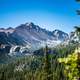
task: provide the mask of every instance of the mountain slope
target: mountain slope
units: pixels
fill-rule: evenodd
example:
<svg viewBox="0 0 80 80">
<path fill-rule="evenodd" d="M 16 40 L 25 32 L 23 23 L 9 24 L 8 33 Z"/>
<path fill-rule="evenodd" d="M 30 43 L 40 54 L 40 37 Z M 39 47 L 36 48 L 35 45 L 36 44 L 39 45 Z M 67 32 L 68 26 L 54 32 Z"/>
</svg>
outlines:
<svg viewBox="0 0 80 80">
<path fill-rule="evenodd" d="M 64 41 L 69 39 L 68 34 L 62 31 L 55 29 L 57 30 L 55 30 L 52 32 L 55 37 L 56 40 L 59 40 Z"/>
<path fill-rule="evenodd" d="M 41 47 L 45 46 L 46 44 L 51 47 L 53 47 L 59 44 L 60 44 L 60 43 L 65 41 L 69 38 L 67 33 L 63 32 L 64 31 L 56 30 L 52 31 L 52 32 L 45 29 L 41 28 L 37 25 L 35 25 L 35 24 L 31 22 L 29 23 L 22 24 L 15 28 L 14 29 L 10 27 L 11 28 L 3 29 L 5 28 L 0 28 L 0 48 L 1 49 L 5 50 L 4 51 L 5 53 L 6 51 L 6 47 L 8 46 L 9 47 L 9 51 L 6 52 L 10 53 L 8 52 L 10 52 L 11 55 L 21 54 L 21 56 L 24 51 L 25 53 L 23 54 L 28 53 L 32 53 L 28 50 L 32 50 L 32 51 L 40 48 Z M 15 48 L 14 49 L 14 50 L 11 49 Z M 0 53 L 1 52 L 2 53 L 1 51 L 0 49 Z M 17 50 L 18 48 L 18 52 Z"/>
<path fill-rule="evenodd" d="M 28 43 L 32 44 L 39 43 L 42 41 L 53 40 L 58 40 L 63 41 L 67 39 L 68 39 L 68 34 L 59 30 L 55 30 L 52 32 L 45 29 L 43 29 L 31 22 L 31 23 L 22 24 L 14 29 L 10 28 L 1 30 L 0 28 L 0 41 L 3 45 L 4 42 L 4 44 L 8 44 L 12 45 L 10 44 L 15 45 L 24 45 Z M 3 38 L 3 43 L 2 41 Z"/>
</svg>

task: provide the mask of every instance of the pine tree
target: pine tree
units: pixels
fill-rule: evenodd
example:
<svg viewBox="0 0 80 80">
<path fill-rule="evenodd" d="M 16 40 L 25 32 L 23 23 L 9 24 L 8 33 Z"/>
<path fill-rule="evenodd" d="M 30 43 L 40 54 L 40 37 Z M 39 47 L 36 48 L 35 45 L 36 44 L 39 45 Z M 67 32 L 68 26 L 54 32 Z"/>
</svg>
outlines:
<svg viewBox="0 0 80 80">
<path fill-rule="evenodd" d="M 50 58 L 49 54 L 50 56 L 48 46 L 45 47 L 44 56 L 44 72 L 45 76 L 44 80 L 52 80 L 51 67 Z"/>
</svg>

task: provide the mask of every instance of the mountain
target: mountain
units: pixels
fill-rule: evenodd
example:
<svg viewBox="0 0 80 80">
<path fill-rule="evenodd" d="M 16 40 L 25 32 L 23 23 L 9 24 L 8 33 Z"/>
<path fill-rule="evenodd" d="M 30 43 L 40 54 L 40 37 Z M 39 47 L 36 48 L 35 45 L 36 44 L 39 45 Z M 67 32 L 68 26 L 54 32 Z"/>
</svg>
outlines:
<svg viewBox="0 0 80 80">
<path fill-rule="evenodd" d="M 22 24 L 14 29 L 13 28 L 1 29 L 0 30 L 0 41 L 2 44 L 17 45 L 25 45 L 29 43 L 30 44 L 40 43 L 41 41 L 54 40 L 58 40 L 63 41 L 68 39 L 68 34 L 59 30 L 56 30 L 52 31 L 52 32 L 45 29 L 40 28 L 39 26 L 34 24 L 34 23 L 31 22 L 31 23 Z M 3 43 L 2 41 L 3 38 Z"/>
<path fill-rule="evenodd" d="M 80 42 L 79 39 L 79 38 L 76 33 L 77 32 L 70 32 L 69 37 L 70 42 Z"/>
<path fill-rule="evenodd" d="M 0 28 L 0 32 L 11 33 L 13 33 L 14 29 L 15 28 L 10 27 L 6 29 L 2 28 Z"/>
<path fill-rule="evenodd" d="M 23 48 L 22 47 L 22 46 L 26 48 L 32 48 L 30 49 L 34 50 L 40 47 L 41 46 L 45 45 L 46 44 L 50 45 L 51 46 L 55 45 L 55 46 L 61 42 L 66 41 L 68 38 L 69 40 L 69 38 L 68 34 L 64 32 L 59 30 L 49 31 L 45 29 L 41 28 L 37 25 L 35 25 L 35 24 L 31 22 L 29 23 L 22 24 L 15 28 L 12 28 L 10 27 L 6 29 L 2 28 L 0 28 L 0 48 L 2 45 L 7 46 L 11 46 L 11 49 L 13 47 L 15 49 L 18 47 Z M 17 49 L 21 50 L 19 48 Z M 14 46 L 18 46 L 17 47 L 16 47 Z"/>
<path fill-rule="evenodd" d="M 64 41 L 69 39 L 68 34 L 62 31 L 55 29 L 57 30 L 55 30 L 52 32 L 56 39 L 57 40 L 59 40 Z"/>
<path fill-rule="evenodd" d="M 27 24 L 23 24 L 19 26 L 18 26 L 13 34 L 17 34 L 15 35 L 22 37 L 24 39 L 25 43 L 26 41 L 33 44 L 41 41 L 46 41 L 47 39 L 51 39 L 49 40 L 53 39 L 53 36 L 51 32 L 41 28 L 39 26 L 35 25 L 32 23 L 25 23 Z"/>
</svg>

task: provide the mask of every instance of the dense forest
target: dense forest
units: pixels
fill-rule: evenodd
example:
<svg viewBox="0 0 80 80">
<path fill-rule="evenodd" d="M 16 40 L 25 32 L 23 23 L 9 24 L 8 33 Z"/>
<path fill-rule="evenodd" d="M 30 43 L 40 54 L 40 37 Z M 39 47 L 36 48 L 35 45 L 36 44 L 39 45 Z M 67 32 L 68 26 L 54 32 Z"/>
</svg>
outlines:
<svg viewBox="0 0 80 80">
<path fill-rule="evenodd" d="M 65 46 L 66 45 L 63 45 L 58 46 L 55 48 L 50 48 L 46 46 L 46 47 L 36 51 L 34 53 L 38 54 L 37 53 L 41 54 L 39 53 L 41 53 L 41 50 L 43 55 L 35 55 L 35 54 L 33 55 L 31 56 L 32 55 L 28 56 L 18 57 L 11 61 L 7 63 L 1 64 L 0 65 L 0 80 L 78 80 L 78 79 L 80 75 L 79 71 L 77 67 L 78 61 L 77 63 L 78 58 L 77 60 L 77 55 L 75 51 L 75 49 L 76 49 L 78 45 L 77 43 L 75 44 L 72 43 Z M 43 52 L 42 50 L 43 49 Z"/>
</svg>

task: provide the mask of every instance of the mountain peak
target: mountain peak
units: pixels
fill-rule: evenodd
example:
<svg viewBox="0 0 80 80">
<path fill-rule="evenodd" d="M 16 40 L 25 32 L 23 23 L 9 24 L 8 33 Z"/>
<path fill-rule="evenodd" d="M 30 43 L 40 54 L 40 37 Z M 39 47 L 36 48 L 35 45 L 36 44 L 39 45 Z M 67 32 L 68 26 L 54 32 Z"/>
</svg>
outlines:
<svg viewBox="0 0 80 80">
<path fill-rule="evenodd" d="M 55 38 L 63 41 L 69 39 L 69 35 L 66 33 L 60 30 L 56 29 L 53 31 L 53 35 L 57 37 Z"/>
<path fill-rule="evenodd" d="M 44 42 L 48 40 L 54 40 L 52 41 L 56 40 L 59 41 L 57 40 L 64 41 L 67 37 L 68 39 L 68 34 L 67 34 L 64 32 L 57 29 L 52 32 L 42 28 L 37 25 L 36 25 L 32 22 L 27 22 L 27 23 L 19 25 L 19 26 L 13 29 L 11 27 L 5 30 L 1 29 L 3 30 L 0 30 L 0 32 L 10 33 L 8 37 L 6 37 L 7 41 L 8 42 L 12 44 L 17 44 L 15 45 L 19 44 L 23 45 L 21 44 L 26 45 L 28 43 L 33 44 L 33 46 L 36 42 L 36 44 L 39 43 L 43 42 L 44 40 Z M 4 38 L 5 40 L 5 37 Z"/>
<path fill-rule="evenodd" d="M 19 26 L 15 28 L 17 29 L 28 29 L 35 28 L 37 26 L 32 22 L 27 22 L 27 23 L 19 25 Z"/>
<path fill-rule="evenodd" d="M 35 24 L 32 22 L 28 22 L 27 21 L 26 26 L 33 26 Z"/>
<path fill-rule="evenodd" d="M 11 33 L 13 33 L 15 29 L 11 27 L 10 27 L 6 29 L 4 28 L 0 28 L 0 32 Z"/>
<path fill-rule="evenodd" d="M 58 29 L 53 30 L 56 32 L 64 32 Z"/>
</svg>

